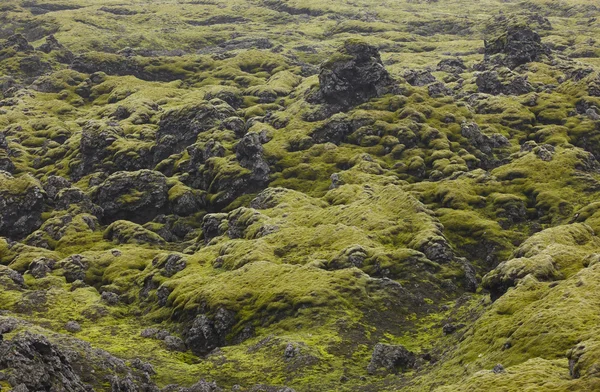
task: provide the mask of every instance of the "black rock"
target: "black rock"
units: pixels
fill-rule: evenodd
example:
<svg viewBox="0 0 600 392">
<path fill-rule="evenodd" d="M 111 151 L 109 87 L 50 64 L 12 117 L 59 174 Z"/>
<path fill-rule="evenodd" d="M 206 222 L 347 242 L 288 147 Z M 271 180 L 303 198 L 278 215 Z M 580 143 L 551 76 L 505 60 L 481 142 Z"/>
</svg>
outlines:
<svg viewBox="0 0 600 392">
<path fill-rule="evenodd" d="M 346 41 L 341 49 L 331 58 L 322 65 L 319 76 L 320 86 L 320 93 L 324 101 L 330 104 L 338 105 L 345 109 L 358 105 L 371 99 L 394 91 L 395 82 L 385 68 L 382 63 L 378 49 L 362 41 L 352 39 Z"/>
<path fill-rule="evenodd" d="M 464 72 L 467 68 L 461 58 L 451 58 L 449 59 L 444 59 L 440 61 L 437 65 L 437 70 L 450 73 L 456 74 Z"/>
<path fill-rule="evenodd" d="M 201 315 L 196 318 L 187 333 L 186 344 L 193 353 L 197 355 L 203 355 L 207 354 L 216 348 L 225 345 L 227 335 L 235 324 L 235 314 L 220 307 L 212 319 L 205 315 Z"/>
<path fill-rule="evenodd" d="M 496 64 L 500 64 L 508 67 L 512 69 L 529 62 L 539 61 L 543 55 L 547 55 L 551 53 L 546 46 L 542 44 L 539 34 L 526 25 L 509 23 L 507 26 L 503 26 L 497 36 L 485 41 L 485 55 L 486 61 L 490 61 Z"/>
<path fill-rule="evenodd" d="M 7 39 L 2 46 L 4 48 L 12 48 L 18 52 L 30 52 L 34 50 L 33 46 L 31 46 L 27 40 L 23 35 L 19 34 L 15 34 L 7 38 Z"/>
<path fill-rule="evenodd" d="M 476 76 L 476 83 L 479 92 L 495 95 L 503 94 L 506 95 L 521 95 L 529 93 L 533 91 L 533 88 L 526 77 L 514 74 L 514 73 L 504 68 L 504 70 L 493 70 L 480 72 Z"/>
<path fill-rule="evenodd" d="M 505 373 L 505 369 L 502 364 L 498 364 L 492 369 L 493 373 L 498 374 Z"/>
<path fill-rule="evenodd" d="M 404 73 L 403 77 L 406 81 L 413 86 L 424 86 L 436 82 L 437 80 L 431 73 L 429 70 L 409 70 Z"/>
<path fill-rule="evenodd" d="M 187 147 L 195 143 L 199 134 L 217 126 L 221 120 L 231 117 L 234 113 L 234 109 L 228 105 L 221 101 L 223 105 L 215 105 L 212 103 L 206 102 L 196 105 L 191 105 L 168 111 L 161 118 L 156 136 L 157 141 L 154 151 L 154 161 L 159 162 L 173 154 L 182 152 Z"/>
<path fill-rule="evenodd" d="M 78 392 L 90 390 L 82 381 L 80 376 L 76 374 L 68 358 L 62 351 L 43 336 L 26 333 L 17 336 L 9 341 L 5 341 L 0 344 L 0 370 L 11 368 L 12 372 L 11 384 L 16 385 L 23 385 L 28 390 L 34 391 L 59 390 L 67 392 Z"/>
<path fill-rule="evenodd" d="M 104 209 L 104 220 L 109 221 L 124 219 L 139 223 L 144 223 L 152 219 L 166 209 L 168 197 L 168 189 L 165 176 L 159 172 L 148 170 L 142 170 L 134 172 L 116 172 L 110 176 L 93 191 L 92 200 Z"/>
<path fill-rule="evenodd" d="M 39 279 L 44 277 L 51 272 L 56 262 L 55 260 L 46 257 L 42 257 L 32 261 L 29 266 L 29 272 L 34 278 Z"/>
<path fill-rule="evenodd" d="M 41 214 L 44 207 L 44 198 L 45 194 L 41 186 L 32 178 L 27 176 L 16 178 L 5 172 L 0 172 L 0 236 L 3 236 L 14 239 L 24 237 L 39 228 L 42 223 Z"/>
<path fill-rule="evenodd" d="M 416 359 L 415 354 L 409 351 L 405 347 L 398 345 L 389 345 L 378 343 L 375 347 L 371 360 L 367 368 L 368 374 L 373 374 L 377 373 L 379 369 L 384 368 L 387 372 L 396 373 L 400 370 L 412 368 L 415 364 Z"/>
</svg>

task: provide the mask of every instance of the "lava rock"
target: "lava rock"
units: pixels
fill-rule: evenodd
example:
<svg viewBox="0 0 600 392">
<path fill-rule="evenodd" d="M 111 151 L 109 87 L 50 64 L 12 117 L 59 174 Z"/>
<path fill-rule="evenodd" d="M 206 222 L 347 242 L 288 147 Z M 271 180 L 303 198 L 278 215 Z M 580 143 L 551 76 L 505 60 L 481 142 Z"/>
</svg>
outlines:
<svg viewBox="0 0 600 392">
<path fill-rule="evenodd" d="M 505 373 L 505 369 L 502 364 L 498 364 L 493 368 L 492 372 L 496 374 L 498 374 Z"/>
<path fill-rule="evenodd" d="M 367 368 L 368 374 L 375 374 L 379 369 L 384 368 L 387 372 L 396 373 L 400 370 L 408 369 L 414 366 L 416 359 L 415 354 L 409 351 L 404 347 L 399 345 L 389 345 L 378 343 L 375 347 L 371 360 Z"/>
<path fill-rule="evenodd" d="M 485 154 L 492 154 L 493 149 L 509 147 L 510 143 L 507 138 L 499 134 L 493 134 L 489 136 L 483 133 L 477 123 L 468 123 L 466 122 L 461 124 L 461 134 L 468 139 L 471 144 Z"/>
<path fill-rule="evenodd" d="M 189 146 L 195 143 L 199 134 L 217 126 L 223 120 L 230 117 L 235 113 L 233 108 L 223 102 L 222 106 L 206 102 L 196 105 L 190 105 L 180 108 L 171 110 L 165 113 L 161 118 L 156 136 L 157 141 L 154 150 L 154 161 L 158 163 L 173 154 L 179 153 Z"/>
<path fill-rule="evenodd" d="M 187 350 L 186 344 L 184 342 L 181 338 L 169 335 L 164 338 L 164 342 L 167 349 L 171 351 L 175 351 L 184 352 Z"/>
<path fill-rule="evenodd" d="M 73 53 L 70 51 L 56 39 L 54 35 L 50 35 L 46 37 L 45 43 L 37 49 L 45 53 L 49 53 L 53 52 L 57 54 L 57 58 L 60 62 L 69 64 L 73 61 L 74 57 Z"/>
<path fill-rule="evenodd" d="M 515 25 L 509 24 L 502 29 L 501 33 L 497 36 L 485 41 L 485 60 L 493 63 L 503 65 L 512 69 L 524 64 L 540 60 L 542 56 L 550 54 L 549 48 L 542 44 L 539 34 L 527 26 L 523 25 Z"/>
<path fill-rule="evenodd" d="M 185 269 L 187 265 L 187 260 L 180 255 L 174 253 L 166 256 L 158 256 L 153 260 L 152 264 L 157 268 L 163 269 L 162 270 L 161 274 L 167 277 L 171 277 L 177 273 Z"/>
<path fill-rule="evenodd" d="M 42 257 L 32 261 L 29 266 L 29 272 L 34 278 L 39 279 L 44 278 L 47 274 L 51 272 L 55 265 L 56 261 L 52 259 L 46 257 Z"/>
<path fill-rule="evenodd" d="M 205 215 L 202 222 L 202 226 L 203 236 L 205 244 L 207 244 L 214 238 L 224 234 L 225 230 L 221 227 L 224 220 L 226 221 L 228 214 L 224 213 L 216 213 L 214 214 L 209 214 Z"/>
<path fill-rule="evenodd" d="M 80 332 L 81 331 L 81 327 L 80 324 L 75 321 L 70 321 L 66 323 L 64 328 L 69 332 L 74 333 Z"/>
<path fill-rule="evenodd" d="M 44 198 L 45 194 L 40 184 L 30 176 L 24 176 L 16 178 L 6 172 L 0 172 L 0 236 L 4 236 L 10 238 L 21 238 L 31 233 L 40 227 L 42 223 L 41 214 L 44 207 Z"/>
<path fill-rule="evenodd" d="M 11 384 L 16 385 L 24 385 L 27 390 L 35 391 L 46 390 L 57 390 L 69 392 L 79 392 L 90 390 L 75 372 L 67 356 L 56 346 L 48 341 L 44 336 L 25 333 L 17 336 L 10 341 L 0 342 L 0 370 L 12 369 Z"/>
<path fill-rule="evenodd" d="M 109 177 L 92 192 L 92 200 L 104 209 L 104 220 L 113 221 L 121 219 L 129 220 L 138 223 L 144 223 L 152 219 L 166 208 L 168 197 L 168 190 L 166 177 L 159 172 L 148 170 L 142 170 L 134 172 L 116 172 Z"/>
<path fill-rule="evenodd" d="M 104 291 L 101 295 L 102 300 L 109 305 L 113 306 L 118 304 L 119 302 L 119 296 L 115 293 L 107 291 Z"/>
<path fill-rule="evenodd" d="M 2 44 L 2 48 L 11 48 L 18 52 L 30 52 L 34 51 L 33 45 L 30 45 L 26 38 L 21 34 L 16 34 L 7 38 L 5 42 Z"/>
<path fill-rule="evenodd" d="M 529 93 L 534 90 L 533 89 L 526 77 L 518 75 L 504 69 L 504 71 L 491 70 L 481 72 L 476 75 L 476 83 L 479 92 L 495 95 L 521 95 Z"/>
<path fill-rule="evenodd" d="M 444 59 L 440 61 L 437 65 L 437 70 L 454 74 L 459 74 L 463 72 L 467 69 L 462 59 L 458 58 L 451 58 L 449 59 Z"/>
<path fill-rule="evenodd" d="M 235 314 L 220 307 L 212 319 L 205 315 L 197 316 L 187 333 L 186 344 L 195 355 L 206 355 L 214 349 L 221 346 L 225 345 L 227 335 L 235 324 Z"/>
<path fill-rule="evenodd" d="M 83 125 L 80 143 L 81 163 L 72 170 L 71 176 L 74 180 L 78 180 L 82 177 L 92 172 L 96 169 L 101 168 L 103 160 L 111 155 L 110 146 L 122 135 L 122 131 L 119 127 L 98 121 L 94 121 L 90 120 Z"/>
<path fill-rule="evenodd" d="M 431 73 L 429 70 L 409 70 L 404 73 L 403 77 L 410 85 L 414 86 L 418 86 L 418 87 L 427 85 L 436 82 L 437 80 Z"/>
<path fill-rule="evenodd" d="M 67 188 L 71 188 L 72 184 L 66 179 L 62 177 L 58 176 L 49 176 L 46 181 L 43 187 L 47 195 L 51 199 L 55 199 L 58 195 L 61 190 Z"/>
<path fill-rule="evenodd" d="M 268 164 L 264 158 L 264 150 L 261 144 L 267 141 L 263 135 L 256 133 L 250 133 L 245 135 L 235 147 L 236 157 L 241 166 L 252 171 L 252 179 L 250 179 L 251 183 L 254 183 L 256 187 L 262 188 L 268 183 L 270 170 Z"/>
<path fill-rule="evenodd" d="M 364 103 L 371 99 L 394 91 L 395 82 L 383 65 L 377 48 L 359 40 L 346 40 L 341 50 L 322 65 L 319 76 L 320 88 L 319 92 L 326 103 L 337 105 L 345 109 Z"/>
</svg>

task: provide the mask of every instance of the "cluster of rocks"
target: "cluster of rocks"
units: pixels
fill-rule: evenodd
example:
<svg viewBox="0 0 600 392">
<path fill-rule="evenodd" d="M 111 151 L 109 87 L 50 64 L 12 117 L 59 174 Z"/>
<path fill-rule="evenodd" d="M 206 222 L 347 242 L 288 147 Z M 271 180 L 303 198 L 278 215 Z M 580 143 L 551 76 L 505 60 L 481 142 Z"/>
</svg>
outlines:
<svg viewBox="0 0 600 392">
<path fill-rule="evenodd" d="M 500 34 L 485 41 L 485 60 L 493 64 L 501 65 L 513 69 L 519 66 L 527 63 L 541 60 L 545 56 L 550 55 L 550 50 L 541 41 L 540 35 L 529 27 L 522 24 L 514 24 L 509 22 L 503 26 Z"/>
<path fill-rule="evenodd" d="M 360 40 L 347 40 L 336 54 L 321 66 L 319 77 L 320 87 L 316 100 L 338 107 L 342 110 L 346 110 L 354 106 L 364 103 L 373 98 L 380 97 L 385 94 L 397 91 L 396 83 L 385 68 L 377 48 Z"/>
</svg>

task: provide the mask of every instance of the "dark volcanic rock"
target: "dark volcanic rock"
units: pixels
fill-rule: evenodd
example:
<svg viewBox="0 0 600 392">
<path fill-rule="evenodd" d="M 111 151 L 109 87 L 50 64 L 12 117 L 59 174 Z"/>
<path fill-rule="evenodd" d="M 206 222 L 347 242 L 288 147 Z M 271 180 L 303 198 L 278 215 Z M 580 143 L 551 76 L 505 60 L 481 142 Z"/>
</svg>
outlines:
<svg viewBox="0 0 600 392">
<path fill-rule="evenodd" d="M 18 52 L 30 52 L 34 50 L 33 46 L 31 46 L 27 40 L 22 34 L 16 34 L 11 36 L 6 40 L 2 46 L 4 48 L 11 48 Z"/>
<path fill-rule="evenodd" d="M 118 172 L 111 175 L 93 191 L 92 198 L 94 202 L 104 209 L 104 218 L 109 221 L 124 219 L 139 223 L 144 223 L 152 219 L 164 210 L 168 200 L 168 188 L 165 177 L 159 172 L 148 170 L 141 170 L 134 172 Z"/>
<path fill-rule="evenodd" d="M 413 367 L 416 359 L 415 354 L 409 351 L 402 346 L 397 345 L 397 346 L 378 343 L 375 347 L 371 360 L 367 368 L 368 374 L 375 374 L 379 369 L 383 368 L 388 372 L 395 373 L 399 371 Z"/>
<path fill-rule="evenodd" d="M 266 141 L 264 137 L 257 133 L 249 133 L 243 137 L 241 141 L 235 146 L 236 157 L 241 166 L 252 171 L 251 183 L 255 184 L 256 188 L 262 188 L 268 183 L 270 170 L 268 164 L 264 158 L 262 143 Z"/>
<path fill-rule="evenodd" d="M 196 318 L 187 333 L 187 337 L 185 343 L 192 352 L 197 355 L 203 355 L 207 354 L 216 348 L 225 345 L 227 335 L 235 324 L 235 314 L 220 307 L 212 319 L 205 315 L 201 315 Z"/>
<path fill-rule="evenodd" d="M 479 72 L 476 76 L 476 82 L 479 92 L 495 95 L 503 94 L 508 95 L 519 95 L 526 94 L 534 90 L 526 77 L 515 74 L 505 68 L 504 69 Z"/>
<path fill-rule="evenodd" d="M 45 53 L 49 53 L 53 52 L 57 53 L 57 59 L 64 63 L 70 63 L 73 61 L 74 57 L 73 53 L 64 47 L 54 36 L 55 35 L 51 35 L 46 38 L 46 42 L 37 49 Z"/>
<path fill-rule="evenodd" d="M 196 105 L 189 105 L 178 109 L 174 109 L 165 113 L 160 121 L 158 131 L 156 135 L 157 144 L 154 150 L 154 158 L 155 162 L 159 162 L 173 154 L 182 152 L 187 147 L 195 143 L 199 134 L 217 126 L 219 122 L 233 115 L 234 111 L 228 104 L 216 105 L 206 102 Z"/>
<path fill-rule="evenodd" d="M 433 83 L 437 81 L 435 77 L 431 73 L 429 70 L 409 70 L 404 73 L 403 77 L 406 81 L 413 86 L 424 86 Z"/>
<path fill-rule="evenodd" d="M 30 263 L 29 268 L 29 272 L 34 278 L 39 279 L 44 277 L 53 270 L 56 261 L 45 257 L 40 258 L 36 259 Z"/>
<path fill-rule="evenodd" d="M 42 223 L 41 214 L 44 207 L 44 193 L 42 187 L 32 178 L 27 176 L 16 178 L 5 172 L 0 172 L 0 236 L 12 238 L 19 238 L 27 235 L 39 228 Z"/>
<path fill-rule="evenodd" d="M 539 61 L 542 56 L 550 53 L 549 49 L 542 43 L 539 34 L 527 26 L 523 25 L 509 25 L 500 34 L 485 42 L 485 56 L 486 60 L 496 64 L 500 64 L 508 67 L 512 69 L 520 65 L 530 62 Z"/>
<path fill-rule="evenodd" d="M 462 59 L 458 58 L 451 58 L 449 59 L 444 59 L 440 61 L 437 65 L 437 70 L 450 73 L 461 73 L 465 71 L 466 67 Z"/>
<path fill-rule="evenodd" d="M 54 390 L 58 391 L 75 392 L 87 391 L 91 389 L 81 381 L 80 377 L 76 374 L 67 357 L 60 349 L 51 343 L 43 336 L 26 333 L 16 337 L 10 341 L 0 343 L 0 370 L 11 369 L 11 382 L 14 386 L 23 385 L 30 391 L 47 391 Z"/>
<path fill-rule="evenodd" d="M 58 195 L 61 190 L 72 187 L 72 184 L 66 179 L 62 177 L 58 176 L 49 176 L 46 181 L 43 187 L 47 195 L 51 199 L 55 199 Z"/>
<path fill-rule="evenodd" d="M 507 147 L 511 145 L 507 138 L 499 134 L 493 134 L 490 136 L 484 134 L 476 123 L 466 123 L 466 122 L 461 125 L 461 134 L 468 139 L 470 143 L 480 150 L 485 154 L 491 154 L 493 149 Z"/>
<path fill-rule="evenodd" d="M 96 169 L 101 168 L 103 160 L 110 155 L 109 147 L 119 138 L 122 133 L 121 129 L 117 126 L 112 125 L 97 121 L 89 121 L 82 127 L 82 134 L 80 143 L 81 163 L 73 169 L 71 175 L 76 181 L 85 175 L 90 173 Z"/>
<path fill-rule="evenodd" d="M 359 40 L 347 40 L 339 52 L 321 66 L 319 77 L 320 85 L 320 93 L 325 102 L 347 108 L 361 104 L 373 98 L 381 96 L 394 90 L 395 82 L 384 67 L 377 48 Z"/>
</svg>

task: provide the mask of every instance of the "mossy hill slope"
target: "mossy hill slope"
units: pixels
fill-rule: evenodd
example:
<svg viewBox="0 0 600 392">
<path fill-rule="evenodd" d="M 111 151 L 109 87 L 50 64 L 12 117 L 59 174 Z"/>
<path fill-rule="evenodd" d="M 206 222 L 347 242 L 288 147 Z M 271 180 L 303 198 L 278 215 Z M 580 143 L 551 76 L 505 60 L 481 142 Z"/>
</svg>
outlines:
<svg viewBox="0 0 600 392">
<path fill-rule="evenodd" d="M 600 6 L 590 1 L 438 0 L 434 1 L 186 0 L 2 0 L 0 10 L 0 391 L 30 392 L 401 391 L 600 391 L 600 102 Z"/>
</svg>

